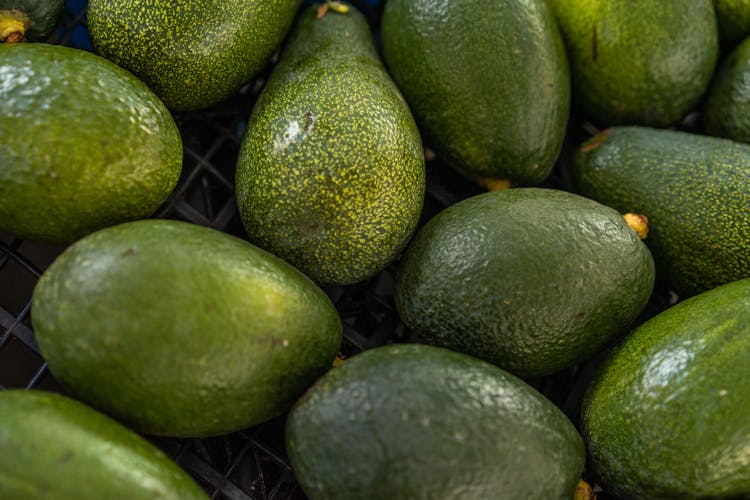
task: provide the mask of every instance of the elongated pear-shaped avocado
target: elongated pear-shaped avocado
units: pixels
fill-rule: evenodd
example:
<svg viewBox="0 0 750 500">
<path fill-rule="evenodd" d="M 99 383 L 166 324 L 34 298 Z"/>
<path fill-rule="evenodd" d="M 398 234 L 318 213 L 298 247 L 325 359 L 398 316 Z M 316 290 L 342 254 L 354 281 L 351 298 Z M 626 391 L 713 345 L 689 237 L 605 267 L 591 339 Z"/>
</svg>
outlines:
<svg viewBox="0 0 750 500">
<path fill-rule="evenodd" d="M 206 500 L 207 496 L 190 477 L 155 446 L 110 418 L 76 401 L 57 394 L 42 391 L 2 390 L 0 394 L 0 498 L 11 500 L 32 500 L 36 499 L 57 500 Z"/>
<path fill-rule="evenodd" d="M 0 43 L 15 43 L 29 41 L 33 42 L 46 40 L 52 33 L 63 11 L 65 0 L 0 0 Z"/>
<path fill-rule="evenodd" d="M 25 239 L 62 243 L 68 243 L 105 226 L 151 216 L 173 190 L 179 178 L 182 165 L 182 144 L 179 131 L 169 111 L 153 92 L 133 75 L 103 58 L 81 50 L 45 44 L 12 43 L 0 45 L 0 229 Z"/>
<path fill-rule="evenodd" d="M 171 110 L 190 110 L 208 107 L 230 96 L 262 69 L 289 29 L 301 0 L 193 0 L 176 2 L 172 0 L 89 0 L 87 13 L 89 30 L 95 50 L 101 55 L 128 69 L 148 84 Z"/>
<path fill-rule="evenodd" d="M 32 307 L 33 322 L 40 348 L 54 376 L 78 397 L 143 433 L 178 436 L 205 436 L 231 432 L 260 423 L 285 412 L 309 385 L 329 368 L 340 346 L 342 329 L 337 312 L 325 293 L 292 266 L 247 242 L 215 230 L 183 222 L 149 219 L 106 228 L 74 243 L 45 271 L 34 291 Z"/>
<path fill-rule="evenodd" d="M 313 5 L 301 14 L 277 65 L 252 113 L 237 163 L 236 194 L 243 223 L 251 240 L 288 261 L 319 283 L 349 284 L 371 277 L 395 259 L 416 227 L 421 211 L 425 189 L 425 164 L 419 133 L 407 106 L 379 60 L 365 17 L 351 6 L 346 14 L 330 10 L 321 18 Z"/>
</svg>

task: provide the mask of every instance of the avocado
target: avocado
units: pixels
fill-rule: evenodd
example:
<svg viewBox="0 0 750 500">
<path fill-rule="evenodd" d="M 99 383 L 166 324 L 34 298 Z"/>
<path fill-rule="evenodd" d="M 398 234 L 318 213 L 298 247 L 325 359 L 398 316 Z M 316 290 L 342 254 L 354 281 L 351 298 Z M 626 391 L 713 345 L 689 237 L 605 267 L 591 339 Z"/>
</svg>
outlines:
<svg viewBox="0 0 750 500">
<path fill-rule="evenodd" d="M 649 219 L 650 232 L 646 242 L 653 254 L 659 279 L 682 297 L 693 295 L 720 285 L 750 276 L 750 210 L 750 146 L 728 140 L 681 132 L 640 127 L 616 127 L 607 130 L 584 143 L 577 152 L 573 166 L 573 177 L 580 193 L 623 212 L 633 212 L 645 215 Z"/>
<path fill-rule="evenodd" d="M 0 161 L 0 228 L 21 238 L 49 242 L 68 243 L 102 227 L 149 216 L 162 204 L 174 188 L 180 175 L 182 163 L 182 144 L 176 124 L 165 106 L 145 85 L 123 69 L 93 54 L 72 48 L 42 44 L 0 44 Z"/>
<path fill-rule="evenodd" d="M 543 0 L 513 0 L 501 2 L 490 0 L 389 0 L 385 6 L 381 30 L 384 56 L 390 73 L 403 93 L 428 144 L 448 163 L 470 178 L 507 179 L 515 183 L 536 184 L 547 178 L 561 149 L 570 107 L 570 87 L 567 61 L 562 40 L 554 20 Z"/>
<path fill-rule="evenodd" d="M 0 497 L 10 500 L 95 500 L 208 499 L 206 495 L 190 477 L 155 446 L 113 420 L 78 402 L 58 394 L 34 390 L 2 390 L 0 394 Z"/>
<path fill-rule="evenodd" d="M 236 0 L 208 1 L 140 0 L 89 0 L 87 14 L 89 32 L 96 52 L 132 72 L 146 83 L 172 110 L 193 110 L 209 107 L 229 97 L 263 68 L 288 31 L 302 0 L 276 0 L 258 1 Z"/>
<path fill-rule="evenodd" d="M 679 303 L 643 324 L 629 335 L 606 359 L 587 391 L 583 405 L 581 423 L 594 471 L 606 491 L 628 499 L 663 499 L 750 498 L 750 477 L 748 470 L 750 451 L 750 362 L 750 278 L 722 286 Z"/>
<path fill-rule="evenodd" d="M 583 443 L 576 429 L 559 409 L 523 381 L 494 366 L 466 355 L 431 346 L 402 344 L 377 347 L 348 359 L 322 377 L 294 406 L 287 419 L 286 444 L 290 463 L 305 493 L 313 500 L 356 499 L 520 499 L 571 500 L 585 460 Z"/>
<path fill-rule="evenodd" d="M 703 109 L 704 130 L 707 134 L 731 139 L 739 142 L 750 143 L 750 37 L 731 52 L 723 62 L 716 74 Z"/>
<path fill-rule="evenodd" d="M 55 28 L 64 8 L 65 0 L 0 0 L 0 43 L 15 43 L 29 41 L 33 42 L 44 41 L 50 37 Z"/>
<path fill-rule="evenodd" d="M 602 126 L 625 124 L 634 125 L 667 126 L 679 120 L 696 105 L 709 86 L 718 57 L 718 36 L 716 18 L 711 0 L 671 0 L 667 2 L 650 0 L 613 1 L 607 0 L 547 0 L 555 13 L 565 41 L 570 61 L 574 104 L 581 108 L 585 116 Z"/>
<path fill-rule="evenodd" d="M 750 3 L 746 0 L 713 0 L 718 24 L 718 29 L 721 42 L 726 45 L 732 46 L 740 42 L 750 34 Z"/>
<path fill-rule="evenodd" d="M 654 264 L 648 249 L 619 213 L 594 201 L 564 191 L 536 188 L 514 188 L 468 198 L 445 209 L 421 228 L 402 258 L 395 282 L 395 302 L 402 321 L 427 342 L 467 353 L 493 363 L 523 378 L 535 378 L 550 374 L 588 358 L 633 321 L 648 302 L 654 283 Z"/>
<path fill-rule="evenodd" d="M 330 367 L 342 341 L 342 325 L 332 302 L 316 285 L 287 263 L 238 238 L 204 227 L 178 221 L 151 219 L 118 225 L 87 236 L 66 249 L 43 274 L 33 293 L 32 320 L 39 345 L 53 375 L 77 397 L 143 433 L 176 436 L 203 436 L 227 433 L 254 425 L 284 413 L 313 381 Z"/>
<path fill-rule="evenodd" d="M 419 133 L 407 106 L 379 60 L 366 19 L 351 5 L 346 13 L 330 10 L 322 17 L 318 17 L 318 7 L 313 5 L 301 14 L 275 68 L 253 110 L 237 161 L 236 194 L 241 217 L 251 241 L 283 258 L 321 284 L 350 284 L 373 276 L 396 258 L 416 228 L 422 208 L 425 190 L 425 162 Z"/>
</svg>

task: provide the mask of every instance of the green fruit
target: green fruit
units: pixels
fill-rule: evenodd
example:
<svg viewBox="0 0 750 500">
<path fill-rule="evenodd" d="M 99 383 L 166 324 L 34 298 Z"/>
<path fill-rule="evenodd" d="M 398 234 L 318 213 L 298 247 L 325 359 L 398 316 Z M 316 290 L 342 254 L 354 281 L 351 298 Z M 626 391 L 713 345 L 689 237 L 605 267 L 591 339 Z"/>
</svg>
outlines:
<svg viewBox="0 0 750 500">
<path fill-rule="evenodd" d="M 499 178 L 529 184 L 539 183 L 547 177 L 560 151 L 569 111 L 570 91 L 568 65 L 561 37 L 552 15 L 543 0 L 514 0 L 499 2 L 491 0 L 388 0 L 382 22 L 383 49 L 387 65 L 412 110 L 426 141 L 449 163 L 470 177 Z"/>
<path fill-rule="evenodd" d="M 653 253 L 658 275 L 679 294 L 685 296 L 693 295 L 720 285 L 750 276 L 750 210 L 750 146 L 722 139 L 666 130 L 659 130 L 641 127 L 611 128 L 582 145 L 576 157 L 572 173 L 582 194 L 623 212 L 635 212 L 647 216 L 651 230 L 646 242 Z"/>
<path fill-rule="evenodd" d="M 750 498 L 750 406 L 748 402 L 750 381 L 750 280 L 742 280 L 715 289 L 678 304 L 645 323 L 628 336 L 606 360 L 587 392 L 582 411 L 582 427 L 595 471 L 606 490 L 626 499 L 663 499 Z"/>
<path fill-rule="evenodd" d="M 710 0 L 636 0 L 622 1 L 600 0 L 546 0 L 555 12 L 566 44 L 570 61 L 574 100 L 588 117 L 601 125 L 634 124 L 665 126 L 677 121 L 695 106 L 709 86 L 718 56 L 718 37 L 715 14 Z"/>
<path fill-rule="evenodd" d="M 26 239 L 64 243 L 73 241 L 100 228 L 126 221 L 150 216 L 171 193 L 180 175 L 182 160 L 182 145 L 178 129 L 167 109 L 145 85 L 126 71 L 103 59 L 84 51 L 53 45 L 12 43 L 0 45 L 0 201 L 0 229 Z"/>
<path fill-rule="evenodd" d="M 733 45 L 739 42 L 750 34 L 750 0 L 713 0 L 717 18 L 719 35 L 722 43 L 726 44 Z"/>
<path fill-rule="evenodd" d="M 708 134 L 723 137 L 742 142 L 750 143 L 750 37 L 741 44 L 725 59 L 715 77 L 706 102 L 703 115 L 705 129 Z"/>
<path fill-rule="evenodd" d="M 197 0 L 176 2 L 172 0 L 89 0 L 87 13 L 89 33 L 97 53 L 128 69 L 148 84 L 170 109 L 190 110 L 208 107 L 229 97 L 261 70 L 288 31 L 301 0 Z"/>
<path fill-rule="evenodd" d="M 236 191 L 240 213 L 246 230 L 252 241 L 287 260 L 319 283 L 349 284 L 371 277 L 395 259 L 415 229 L 420 216 L 425 189 L 425 166 L 419 133 L 407 106 L 379 61 L 365 17 L 351 6 L 347 14 L 330 11 L 321 18 L 317 18 L 317 9 L 314 5 L 301 14 L 277 65 L 252 113 L 237 164 Z"/>
<path fill-rule="evenodd" d="M 95 500 L 208 499 L 205 494 L 184 471 L 153 445 L 113 420 L 76 401 L 57 394 L 39 391 L 5 390 L 0 392 L 0 497 L 10 500 Z"/>
<path fill-rule="evenodd" d="M 51 35 L 63 11 L 65 0 L 0 0 L 0 43 L 14 43 L 26 41 L 44 41 Z"/>
<path fill-rule="evenodd" d="M 572 499 L 585 460 L 583 444 L 575 428 L 560 410 L 524 382 L 496 367 L 466 355 L 424 345 L 392 345 L 372 349 L 347 360 L 320 379 L 297 403 L 288 416 L 286 434 L 287 451 L 295 474 L 306 494 L 312 499 L 512 499 Z"/>
<path fill-rule="evenodd" d="M 144 433 L 179 436 L 200 436 L 222 434 L 254 425 L 285 412 L 311 383 L 330 367 L 341 343 L 342 328 L 338 315 L 327 296 L 301 273 L 279 259 L 233 236 L 179 221 L 147 220 L 123 224 L 94 233 L 71 246 L 47 269 L 34 291 L 32 313 L 38 342 L 54 376 L 80 398 Z"/>
<path fill-rule="evenodd" d="M 524 378 L 533 378 L 553 373 L 589 357 L 633 321 L 648 301 L 654 284 L 654 267 L 649 251 L 619 213 L 598 203 L 567 192 L 534 188 L 517 188 L 468 198 L 442 211 L 422 228 L 406 251 L 396 278 L 395 299 L 399 314 L 406 325 L 428 342 L 470 354 L 498 365 Z"/>
</svg>

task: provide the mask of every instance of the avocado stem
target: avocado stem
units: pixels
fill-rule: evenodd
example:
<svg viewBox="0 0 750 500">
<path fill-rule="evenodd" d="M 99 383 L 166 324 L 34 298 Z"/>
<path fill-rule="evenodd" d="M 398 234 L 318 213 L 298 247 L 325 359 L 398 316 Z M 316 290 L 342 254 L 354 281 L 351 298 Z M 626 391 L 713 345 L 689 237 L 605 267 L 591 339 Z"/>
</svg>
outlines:
<svg viewBox="0 0 750 500">
<path fill-rule="evenodd" d="M 479 185 L 491 192 L 502 191 L 511 188 L 515 186 L 515 182 L 509 179 L 485 178 L 479 178 L 478 181 Z"/>
<path fill-rule="evenodd" d="M 628 213 L 623 216 L 625 219 L 629 227 L 635 231 L 641 239 L 646 239 L 648 232 L 649 232 L 648 219 L 646 216 L 641 214 Z"/>
<path fill-rule="evenodd" d="M 333 11 L 337 13 L 345 14 L 349 12 L 349 6 L 340 1 L 334 0 L 326 0 L 326 2 L 318 7 L 317 14 L 317 19 L 323 18 L 329 10 Z"/>
<path fill-rule="evenodd" d="M 0 17 L 0 43 L 17 43 L 26 41 L 25 32 L 25 23 L 21 20 L 14 17 Z"/>
<path fill-rule="evenodd" d="M 594 492 L 592 487 L 585 481 L 581 479 L 578 484 L 575 491 L 573 500 L 596 500 L 596 495 Z"/>
</svg>

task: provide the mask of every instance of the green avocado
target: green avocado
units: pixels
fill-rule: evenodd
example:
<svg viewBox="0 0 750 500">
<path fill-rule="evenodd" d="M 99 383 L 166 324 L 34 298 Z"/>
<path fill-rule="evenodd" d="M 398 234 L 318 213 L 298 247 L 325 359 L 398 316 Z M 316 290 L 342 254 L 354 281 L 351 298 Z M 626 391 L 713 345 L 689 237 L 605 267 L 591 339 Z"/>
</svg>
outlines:
<svg viewBox="0 0 750 500">
<path fill-rule="evenodd" d="M 649 221 L 650 231 L 646 242 L 654 256 L 658 277 L 684 298 L 720 285 L 750 276 L 750 168 L 750 145 L 722 139 L 674 131 L 637 127 L 616 127 L 607 130 L 583 144 L 578 151 L 573 166 L 574 178 L 580 193 L 623 212 L 633 212 L 645 215 Z"/>
<path fill-rule="evenodd" d="M 730 46 L 736 44 L 746 38 L 750 33 L 750 1 L 746 0 L 713 0 L 718 24 L 718 28 L 721 42 Z"/>
<path fill-rule="evenodd" d="M 499 179 L 528 184 L 537 184 L 547 177 L 560 151 L 565 131 L 570 105 L 570 89 L 568 65 L 563 43 L 554 19 L 543 0 L 390 0 L 386 3 L 382 21 L 383 51 L 388 68 L 411 108 L 427 143 L 448 163 L 469 177 Z"/>
<path fill-rule="evenodd" d="M 421 229 L 406 251 L 396 277 L 395 302 L 403 322 L 427 342 L 470 354 L 495 364 L 523 378 L 535 378 L 553 373 L 589 357 L 614 336 L 624 331 L 646 305 L 654 284 L 654 264 L 648 249 L 619 213 L 594 201 L 563 191 L 535 188 L 516 188 L 468 198 L 442 211 Z"/>
<path fill-rule="evenodd" d="M 576 429 L 561 411 L 530 386 L 499 368 L 466 355 L 435 347 L 415 344 L 385 346 L 369 350 L 345 361 L 324 376 L 296 403 L 287 420 L 286 445 L 292 467 L 305 493 L 313 500 L 357 499 L 506 500 L 528 499 L 571 500 L 585 460 L 584 446 Z"/>
<path fill-rule="evenodd" d="M 68 243 L 103 227 L 152 215 L 174 189 L 180 175 L 182 163 L 182 144 L 176 124 L 163 103 L 142 83 L 125 70 L 91 53 L 70 48 L 43 44 L 0 44 L 0 199 L 0 229 L 25 239 L 62 243 Z"/>
<path fill-rule="evenodd" d="M 676 305 L 645 323 L 629 335 L 607 358 L 586 393 L 582 411 L 582 432 L 587 443 L 594 471 L 605 490 L 624 499 L 750 499 L 750 405 L 748 399 L 750 386 L 750 278 L 713 289 Z"/>
<path fill-rule="evenodd" d="M 86 237 L 69 247 L 43 274 L 33 293 L 32 320 L 40 347 L 53 375 L 78 397 L 142 433 L 176 436 L 202 436 L 224 434 L 257 424 L 287 411 L 302 392 L 330 367 L 340 347 L 343 326 L 331 301 L 315 284 L 287 263 L 238 238 L 204 227 L 177 221 L 150 219 L 107 228 Z"/>
<path fill-rule="evenodd" d="M 750 37 L 732 51 L 722 63 L 714 79 L 703 110 L 704 129 L 707 134 L 727 138 L 741 142 L 750 143 Z"/>
<path fill-rule="evenodd" d="M 622 124 L 637 125 L 666 126 L 679 120 L 696 105 L 709 86 L 718 57 L 718 36 L 716 18 L 711 0 L 671 0 L 667 1 L 641 0 L 614 1 L 608 0 L 547 0 L 555 13 L 566 44 L 570 61 L 574 103 L 581 108 L 587 117 L 602 126 Z"/>
<path fill-rule="evenodd" d="M 3 390 L 0 394 L 0 497 L 9 500 L 168 500 L 206 500 L 207 496 L 190 477 L 155 446 L 113 420 L 76 401 L 60 395 L 41 391 Z"/>
<path fill-rule="evenodd" d="M 237 162 L 236 191 L 240 214 L 251 241 L 290 262 L 317 282 L 324 284 L 350 284 L 373 276 L 396 258 L 416 228 L 421 212 L 425 190 L 425 162 L 419 133 L 407 106 L 379 60 L 366 19 L 352 6 L 345 14 L 330 10 L 320 19 L 315 5 L 302 13 L 276 66 L 252 113 Z"/>
<path fill-rule="evenodd" d="M 132 72 L 146 83 L 173 110 L 191 110 L 209 107 L 229 97 L 263 68 L 288 31 L 301 0 L 195 0 L 185 1 L 163 0 L 89 0 L 87 14 L 89 31 L 95 50 L 100 54 Z"/>
<path fill-rule="evenodd" d="M 50 37 L 64 9 L 65 0 L 0 0 L 0 43 L 15 43 L 27 41 L 43 41 Z"/>
</svg>

